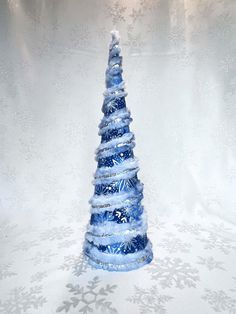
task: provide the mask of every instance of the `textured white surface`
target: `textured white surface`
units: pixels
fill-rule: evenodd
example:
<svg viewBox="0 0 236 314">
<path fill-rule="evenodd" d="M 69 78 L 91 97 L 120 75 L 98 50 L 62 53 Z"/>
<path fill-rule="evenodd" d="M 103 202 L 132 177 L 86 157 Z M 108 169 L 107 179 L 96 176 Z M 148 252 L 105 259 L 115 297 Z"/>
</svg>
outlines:
<svg viewBox="0 0 236 314">
<path fill-rule="evenodd" d="M 236 14 L 235 1 L 191 0 L 87 1 L 43 1 L 9 0 L 0 2 L 0 194 L 1 227 L 0 313 L 24 313 L 22 305 L 27 304 L 26 313 L 54 313 L 64 300 L 69 300 L 72 295 L 64 285 L 71 282 L 86 286 L 89 280 L 98 275 L 100 288 L 108 283 L 117 286 L 104 297 L 118 312 L 124 314 L 128 306 L 130 313 L 163 313 L 160 303 L 168 314 L 199 313 L 235 313 L 235 275 L 233 265 L 235 259 L 236 189 L 236 165 L 235 48 Z M 154 252 L 157 258 L 152 267 L 121 275 L 86 269 L 86 273 L 74 272 L 73 263 L 80 265 L 79 255 L 86 224 L 89 218 L 89 199 L 93 194 L 92 176 L 96 168 L 94 153 L 99 144 L 98 125 L 102 116 L 101 110 L 110 31 L 115 26 L 120 30 L 124 73 L 128 95 L 126 99 L 133 119 L 131 126 L 136 138 L 135 155 L 139 158 L 140 170 L 139 175 L 144 185 L 144 202 L 150 223 L 150 238 L 155 243 Z M 169 282 L 159 267 L 171 269 L 172 258 L 178 258 L 175 269 L 183 269 L 184 282 L 179 282 L 178 270 L 172 270 L 177 277 Z M 161 295 L 170 295 L 173 299 L 155 297 L 155 308 L 144 311 L 141 304 L 150 304 L 155 290 L 150 290 L 154 285 Z M 7 295 L 16 289 L 22 307 L 14 308 L 13 296 Z M 138 303 L 134 304 L 125 298 L 140 294 Z M 77 313 L 83 306 L 83 301 L 68 312 Z M 94 313 L 102 311 L 91 302 Z M 43 304 L 38 310 L 34 309 L 34 302 Z M 183 262 L 190 263 L 190 267 L 178 265 Z M 29 291 L 35 286 L 42 286 L 37 290 Z M 185 226 L 182 219 L 189 221 Z M 42 295 L 46 300 L 36 298 Z"/>
<path fill-rule="evenodd" d="M 48 314 L 57 312 L 62 313 L 99 313 L 120 314 L 127 313 L 190 314 L 212 314 L 216 312 L 234 314 L 236 310 L 235 292 L 236 288 L 236 273 L 235 269 L 236 251 L 236 235 L 234 229 L 228 224 L 215 219 L 211 221 L 203 219 L 194 220 L 189 217 L 181 218 L 167 217 L 161 219 L 152 215 L 149 222 L 149 236 L 153 243 L 154 260 L 149 264 L 137 270 L 123 273 L 92 269 L 82 257 L 81 252 L 87 217 L 79 215 L 77 210 L 70 210 L 60 213 L 55 209 L 44 214 L 44 218 L 36 225 L 30 226 L 25 223 L 18 225 L 8 221 L 1 222 L 1 249 L 4 253 L 0 261 L 0 314 L 44 313 Z"/>
</svg>

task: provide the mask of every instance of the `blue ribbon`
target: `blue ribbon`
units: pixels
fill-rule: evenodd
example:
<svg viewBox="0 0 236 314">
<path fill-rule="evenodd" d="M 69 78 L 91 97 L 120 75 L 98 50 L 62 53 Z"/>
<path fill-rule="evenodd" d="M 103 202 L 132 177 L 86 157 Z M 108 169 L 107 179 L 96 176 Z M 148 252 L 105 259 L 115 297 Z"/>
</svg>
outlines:
<svg viewBox="0 0 236 314">
<path fill-rule="evenodd" d="M 102 112 L 103 112 L 105 116 L 107 116 L 115 111 L 123 108 L 127 106 L 126 105 L 125 97 L 119 97 L 121 98 L 116 98 L 107 103 L 107 102 L 108 101 L 104 100 L 102 108 Z M 112 102 L 112 106 L 111 107 L 110 102 Z"/>
<path fill-rule="evenodd" d="M 123 134 L 131 132 L 130 131 L 129 126 L 124 126 L 126 127 L 120 127 L 122 128 L 108 130 L 108 131 L 103 133 L 101 139 L 101 143 L 107 142 L 111 140 L 112 139 L 119 137 L 121 137 Z"/>
<path fill-rule="evenodd" d="M 103 167 L 113 167 L 114 165 L 122 163 L 123 161 L 127 159 L 132 158 L 134 157 L 133 150 L 131 149 L 129 149 L 123 152 L 99 159 L 98 162 L 98 168 Z"/>
<path fill-rule="evenodd" d="M 124 191 L 128 191 L 132 189 L 132 188 L 136 188 L 136 186 L 139 181 L 137 174 L 132 178 L 126 179 L 122 179 L 115 181 L 112 182 L 108 184 L 99 184 L 95 185 L 95 192 L 93 192 L 97 195 L 101 195 L 102 194 L 104 195 L 116 193 Z"/>
<path fill-rule="evenodd" d="M 112 211 L 105 211 L 101 213 L 96 213 L 92 214 L 90 220 L 90 224 L 93 225 L 101 224 L 107 221 L 113 221 L 119 224 L 124 223 L 131 223 L 132 221 L 136 221 L 140 220 L 140 217 L 143 212 L 143 207 L 139 204 L 135 206 L 134 206 L 129 209 L 129 212 L 127 212 L 127 208 L 119 208 Z"/>
<path fill-rule="evenodd" d="M 105 253 L 117 254 L 121 254 L 126 255 L 130 253 L 134 253 L 143 250 L 146 246 L 148 242 L 147 234 L 146 233 L 143 235 L 138 235 L 130 240 L 131 241 L 123 242 L 119 242 L 107 245 L 95 245 L 93 241 L 88 241 L 91 245 L 97 247 L 98 250 Z"/>
</svg>

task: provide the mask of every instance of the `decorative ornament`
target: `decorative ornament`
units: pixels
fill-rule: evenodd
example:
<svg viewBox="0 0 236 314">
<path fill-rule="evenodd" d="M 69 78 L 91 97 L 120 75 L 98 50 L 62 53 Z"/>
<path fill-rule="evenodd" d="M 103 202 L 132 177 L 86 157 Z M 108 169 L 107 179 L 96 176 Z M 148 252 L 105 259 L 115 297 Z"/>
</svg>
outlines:
<svg viewBox="0 0 236 314">
<path fill-rule="evenodd" d="M 147 215 L 141 203 L 143 196 L 143 185 L 138 178 L 137 173 L 139 170 L 138 162 L 134 155 L 133 150 L 135 143 L 135 139 L 134 135 L 130 130 L 129 124 L 133 121 L 130 116 L 130 112 L 127 108 L 125 98 L 127 94 L 122 76 L 122 57 L 120 56 L 119 35 L 118 31 L 111 31 L 112 39 L 109 48 L 108 66 L 106 72 L 106 90 L 104 93 L 104 102 L 102 108 L 104 115 L 99 126 L 99 134 L 101 137 L 101 142 L 96 151 L 97 168 L 94 177 L 93 183 L 95 187 L 94 194 L 89 202 L 91 205 L 91 217 L 87 227 L 83 249 L 83 253 L 85 254 L 90 265 L 94 267 L 110 271 L 130 271 L 141 267 L 151 262 L 153 258 L 152 245 L 147 235 Z"/>
</svg>

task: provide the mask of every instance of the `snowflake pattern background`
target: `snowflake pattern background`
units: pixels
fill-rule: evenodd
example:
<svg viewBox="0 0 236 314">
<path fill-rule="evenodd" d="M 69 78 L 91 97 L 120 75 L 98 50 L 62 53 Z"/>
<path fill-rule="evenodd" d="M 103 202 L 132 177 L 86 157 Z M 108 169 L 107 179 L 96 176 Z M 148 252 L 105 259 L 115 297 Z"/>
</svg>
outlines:
<svg viewBox="0 0 236 314">
<path fill-rule="evenodd" d="M 62 227 L 62 220 L 66 220 L 72 213 L 63 211 L 57 219 L 50 222 L 50 229 L 42 216 L 42 222 L 29 235 L 27 228 L 22 229 L 14 223 L 10 224 L 3 221 L 0 225 L 4 225 L 4 237 L 9 239 L 6 244 L 15 249 L 9 249 L 9 257 L 1 258 L 0 269 L 0 314 L 24 314 L 43 313 L 48 314 L 52 311 L 56 313 L 80 313 L 84 314 L 93 313 L 99 314 L 104 313 L 116 314 L 123 313 L 128 309 L 130 313 L 150 314 L 154 313 L 163 314 L 188 314 L 190 304 L 198 304 L 196 311 L 191 310 L 193 314 L 205 313 L 209 314 L 218 313 L 224 313 L 235 314 L 236 306 L 235 292 L 236 288 L 236 273 L 234 268 L 235 252 L 233 245 L 235 238 L 234 230 L 228 224 L 216 221 L 209 223 L 199 218 L 190 222 L 176 218 L 170 221 L 168 217 L 150 216 L 151 226 L 150 235 L 153 241 L 155 258 L 152 263 L 138 270 L 120 274 L 112 273 L 92 268 L 87 262 L 86 258 L 82 253 L 82 248 L 84 229 L 77 220 L 68 222 L 68 228 L 57 227 L 59 222 Z M 211 233 L 221 239 L 220 246 L 206 245 L 208 237 Z M 18 233 L 18 238 L 11 237 L 12 233 Z M 227 255 L 225 251 L 224 238 L 226 242 Z M 82 221 L 86 223 L 86 215 Z M 188 292 L 188 298 L 183 297 Z"/>
<path fill-rule="evenodd" d="M 1 143 L 0 180 L 0 314 L 50 314 L 54 313 L 85 314 L 91 313 L 170 314 L 236 314 L 236 274 L 235 187 L 236 181 L 235 142 L 235 102 L 236 96 L 235 61 L 235 0 L 141 0 L 133 1 L 115 0 L 43 1 L 9 0 L 0 2 L 0 29 L 8 32 L 1 42 L 0 57 L 0 139 Z M 91 194 L 92 160 L 104 84 L 104 67 L 107 60 L 107 45 L 110 40 L 110 30 L 115 27 L 120 31 L 124 73 L 128 91 L 127 104 L 133 114 L 133 127 L 136 135 L 137 153 L 140 157 L 142 182 L 145 186 L 144 205 L 148 211 L 149 237 L 153 243 L 154 259 L 151 264 L 133 272 L 118 274 L 92 269 L 81 254 L 83 241 L 89 214 L 88 200 Z M 110 162 L 116 165 L 121 157 L 117 156 Z"/>
</svg>

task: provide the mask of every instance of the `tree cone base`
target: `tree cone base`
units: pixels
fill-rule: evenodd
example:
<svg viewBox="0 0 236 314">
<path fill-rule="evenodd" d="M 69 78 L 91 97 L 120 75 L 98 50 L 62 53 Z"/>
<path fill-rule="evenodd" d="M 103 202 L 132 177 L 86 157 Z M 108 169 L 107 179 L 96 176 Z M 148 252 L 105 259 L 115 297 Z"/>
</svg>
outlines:
<svg viewBox="0 0 236 314">
<path fill-rule="evenodd" d="M 100 261 L 100 260 L 90 256 L 89 255 L 85 253 L 85 256 L 88 263 L 91 267 L 97 269 L 101 269 L 109 271 L 117 271 L 124 272 L 133 270 L 138 269 L 150 263 L 153 259 L 153 255 L 152 251 L 149 251 L 145 256 L 140 258 L 135 261 L 131 262 L 127 262 L 127 264 L 124 260 L 124 264 L 117 264 L 105 262 Z"/>
</svg>

